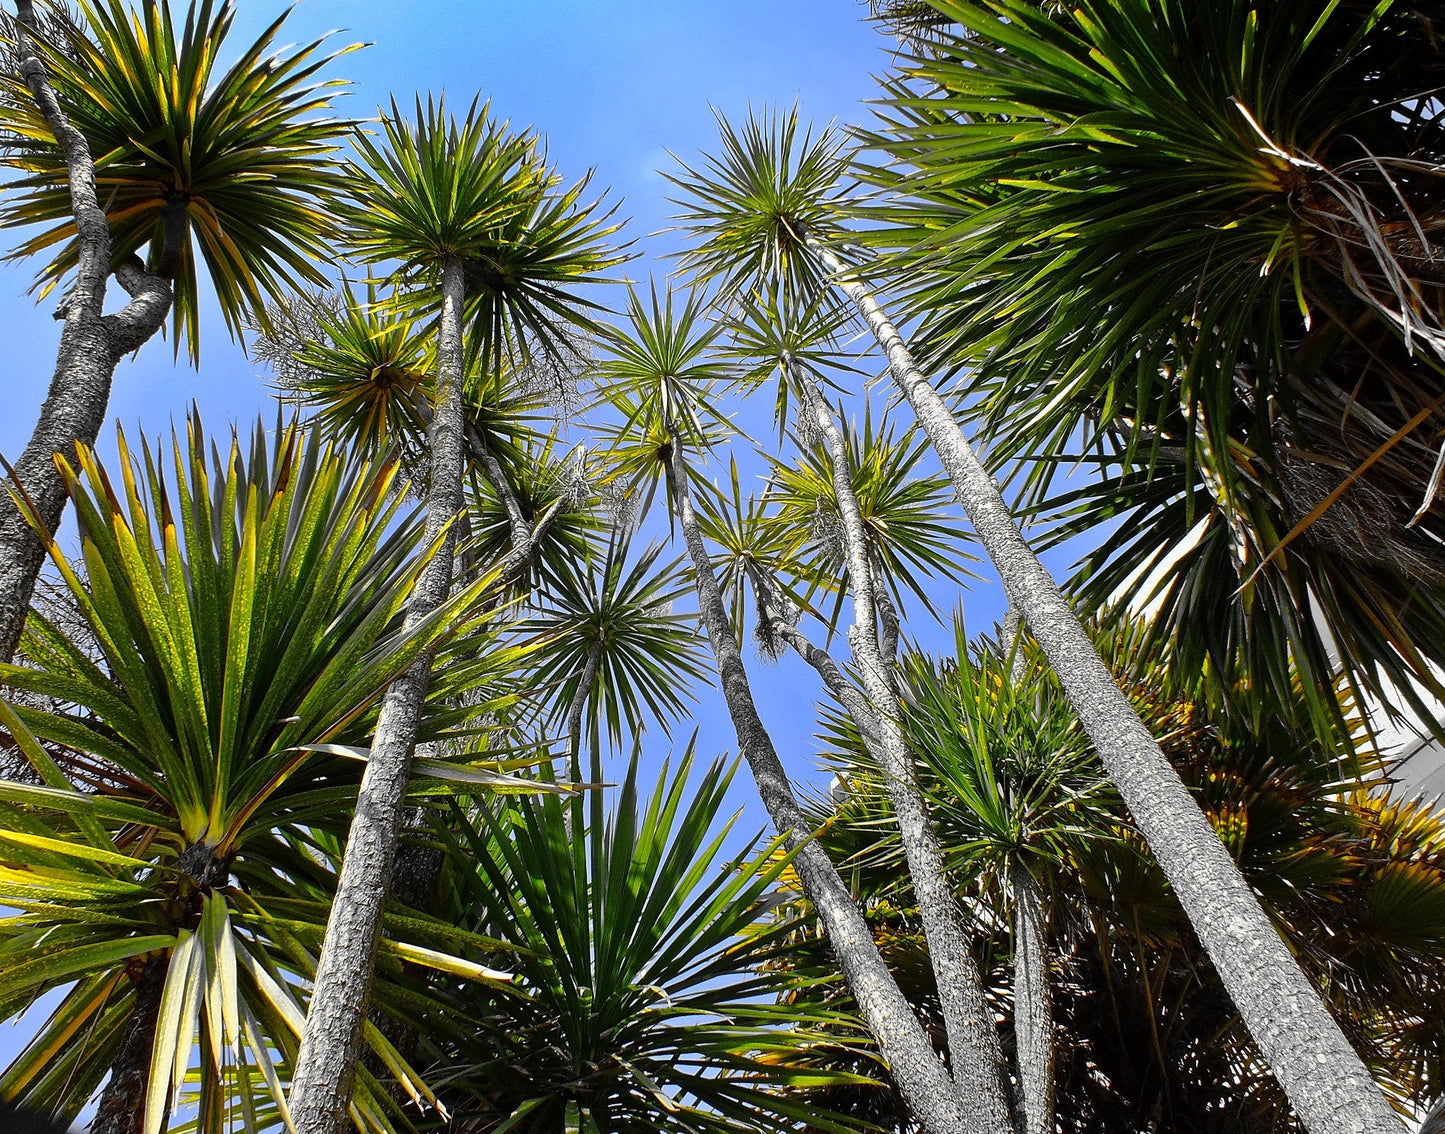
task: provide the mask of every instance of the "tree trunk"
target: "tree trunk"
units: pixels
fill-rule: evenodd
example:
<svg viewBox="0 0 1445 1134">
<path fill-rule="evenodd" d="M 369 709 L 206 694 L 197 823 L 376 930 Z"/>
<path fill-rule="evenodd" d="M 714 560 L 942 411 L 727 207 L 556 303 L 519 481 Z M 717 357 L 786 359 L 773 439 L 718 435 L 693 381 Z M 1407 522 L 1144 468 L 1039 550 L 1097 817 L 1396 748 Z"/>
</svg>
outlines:
<svg viewBox="0 0 1445 1134">
<path fill-rule="evenodd" d="M 1043 894 L 1025 866 L 1016 862 L 1008 872 L 1014 903 L 1014 1022 L 1022 1117 L 1022 1134 L 1054 1134 L 1054 1053 L 1050 971 L 1050 954 L 1047 941 L 1047 915 Z"/>
<path fill-rule="evenodd" d="M 1005 1134 L 1012 1131 L 1002 1052 L 973 951 L 972 935 L 962 919 L 916 777 L 915 760 L 901 726 L 901 707 L 893 682 L 895 636 L 886 657 L 880 639 L 873 556 L 852 482 L 846 443 L 816 377 L 790 359 L 784 359 L 802 396 L 804 409 L 823 438 L 828 454 L 846 552 L 854 622 L 847 635 L 877 726 L 876 752 L 897 821 L 915 896 L 918 902 L 948 1039 L 954 1078 L 964 1102 L 978 1115 L 982 1129 Z"/>
<path fill-rule="evenodd" d="M 582 783 L 584 776 L 580 754 L 583 711 L 600 666 L 603 646 L 600 639 L 595 639 L 590 645 L 576 694 L 569 709 L 566 727 L 567 747 L 567 763 L 566 776 L 574 783 Z M 580 837 L 582 832 L 573 826 L 581 821 L 582 809 L 581 800 L 575 800 L 564 809 L 564 824 L 569 838 Z M 590 781 L 593 785 L 602 783 L 601 754 L 594 745 L 590 760 Z M 595 824 L 602 823 L 601 788 L 594 788 L 590 793 L 592 803 L 590 821 Z"/>
<path fill-rule="evenodd" d="M 55 368 L 37 425 L 13 470 L 13 480 L 45 533 L 53 534 L 59 526 L 67 499 L 64 483 L 54 463 L 55 453 L 73 459 L 76 444 L 94 445 L 105 416 L 113 373 L 120 357 L 144 344 L 160 327 L 170 307 L 171 289 L 166 281 L 148 274 L 134 257 L 117 270 L 117 277 L 133 299 L 120 313 L 103 315 L 112 246 L 106 216 L 98 201 L 93 160 L 86 139 L 64 114 L 28 32 L 35 25 L 32 0 L 18 0 L 17 44 L 21 74 L 64 154 L 79 245 L 75 282 L 55 316 L 64 320 Z M 45 554 L 44 544 L 8 492 L 0 492 L 0 662 L 13 659 Z"/>
<path fill-rule="evenodd" d="M 795 853 L 793 863 L 852 992 L 909 1109 L 925 1134 L 955 1134 L 980 1130 L 974 1116 L 966 1111 L 948 1074 L 913 1011 L 881 957 L 868 926 L 820 844 L 813 838 L 793 793 L 791 784 L 755 707 L 742 658 L 732 632 L 688 491 L 680 439 L 673 435 L 666 477 L 693 567 L 702 617 L 717 664 L 721 688 L 744 756 L 774 825 Z"/>
<path fill-rule="evenodd" d="M 135 1005 L 122 1037 L 120 1048 L 100 1100 L 96 1116 L 90 1127 L 90 1134 L 140 1134 L 143 1128 L 153 1045 L 169 962 L 169 955 L 159 955 L 146 960 L 135 982 Z M 161 1083 L 162 1090 L 169 1084 Z"/>
<path fill-rule="evenodd" d="M 414 745 L 433 661 L 428 651 L 386 690 L 360 792 L 324 940 L 290 1093 L 290 1109 L 297 1134 L 339 1134 L 347 1116 L 383 907 L 386 899 Z M 407 605 L 407 622 L 412 625 L 444 603 L 450 591 L 456 530 L 453 522 L 463 506 L 462 322 L 465 288 L 462 265 L 452 263 L 443 272 L 436 410 L 429 429 L 430 465 L 426 525 L 427 546 L 444 537 L 421 574 Z"/>
<path fill-rule="evenodd" d="M 583 774 L 580 754 L 581 744 L 582 719 L 585 706 L 600 667 L 603 643 L 598 638 L 590 645 L 583 670 L 579 681 L 577 693 L 569 709 L 566 728 L 569 775 L 574 782 L 581 782 Z"/>
<path fill-rule="evenodd" d="M 1419 1129 L 1418 1134 L 1445 1134 L 1445 1096 L 1442 1096 L 1426 1114 Z"/>
<path fill-rule="evenodd" d="M 886 356 L 894 380 L 914 410 L 1015 607 L 1054 668 L 1078 716 L 1183 907 L 1260 1050 L 1305 1126 L 1314 1134 L 1394 1134 L 1403 1126 L 1270 920 L 1218 836 L 1119 687 L 1051 576 L 1023 539 L 997 486 L 964 436 L 948 406 L 916 364 L 899 333 L 857 275 L 808 230 L 803 237 L 862 315 Z"/>
</svg>

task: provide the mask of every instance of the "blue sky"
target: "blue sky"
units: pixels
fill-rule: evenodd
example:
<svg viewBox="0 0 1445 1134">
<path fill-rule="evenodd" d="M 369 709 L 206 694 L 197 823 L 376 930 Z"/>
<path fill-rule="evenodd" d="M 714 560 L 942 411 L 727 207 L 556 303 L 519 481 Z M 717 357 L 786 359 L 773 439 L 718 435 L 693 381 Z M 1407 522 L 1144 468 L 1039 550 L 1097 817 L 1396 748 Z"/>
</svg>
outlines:
<svg viewBox="0 0 1445 1134">
<path fill-rule="evenodd" d="M 876 74 L 890 67 L 894 42 L 866 22 L 867 8 L 857 0 L 811 0 L 700 2 L 553 0 L 507 3 L 446 0 L 301 0 L 286 23 L 279 42 L 303 42 L 328 33 L 336 49 L 361 41 L 369 45 L 336 59 L 327 73 L 353 83 L 337 107 L 349 117 L 368 118 L 393 97 L 405 106 L 418 93 L 444 94 L 458 113 L 479 95 L 516 126 L 531 125 L 547 138 L 551 158 L 569 179 L 594 171 L 593 187 L 616 203 L 638 257 L 624 269 L 635 280 L 670 271 L 668 184 L 659 172 L 716 147 L 715 109 L 737 120 L 751 107 L 798 104 L 804 117 L 818 124 L 866 122 Z M 193 398 L 213 435 L 224 423 L 275 412 L 266 372 L 229 339 L 215 310 L 203 311 L 202 366 L 173 363 L 171 343 L 155 339 L 117 368 L 109 418 L 155 435 L 182 417 Z M 59 325 L 26 294 L 37 263 L 0 264 L 0 337 L 7 345 L 0 452 L 17 455 L 33 425 L 53 364 Z M 816 688 L 811 672 L 788 662 L 758 676 L 760 700 L 779 714 L 779 746 L 801 773 L 808 771 L 809 702 Z M 224 58 L 249 43 L 283 8 L 269 0 L 244 0 Z M 733 743 L 721 706 L 708 699 L 698 713 L 704 748 L 716 751 Z M 988 620 L 995 616 L 993 597 L 974 593 L 970 607 L 983 600 Z M 106 427 L 101 448 L 112 448 L 113 428 Z M 622 291 L 608 290 L 607 299 L 620 304 Z"/>
<path fill-rule="evenodd" d="M 869 75 L 886 67 L 888 41 L 863 22 L 866 9 L 854 0 L 805 0 L 686 3 L 537 0 L 510 3 L 445 0 L 301 0 L 283 30 L 281 41 L 306 41 L 335 29 L 334 45 L 370 44 L 333 62 L 329 73 L 354 84 L 337 105 L 346 116 L 370 117 L 393 96 L 405 105 L 418 93 L 444 93 L 459 112 L 480 93 L 498 116 L 541 131 L 561 172 L 574 178 L 595 169 L 594 185 L 616 201 L 640 252 L 673 246 L 647 237 L 667 224 L 666 183 L 655 171 L 670 164 L 667 151 L 688 156 L 711 144 L 715 131 L 710 105 L 735 116 L 751 105 L 794 102 L 813 120 L 857 121 L 874 85 Z M 172 365 L 170 344 L 154 340 L 118 369 L 110 416 L 154 431 L 196 399 L 207 422 L 251 418 L 269 399 L 264 375 L 234 346 L 212 312 L 203 317 L 203 362 L 199 371 Z M 7 364 L 0 376 L 6 409 L 0 420 L 0 452 L 16 455 L 28 437 L 53 365 L 58 328 L 50 318 L 51 303 L 38 308 L 27 294 L 36 263 L 0 265 L 0 340 L 6 344 Z M 271 0 L 244 0 L 231 39 L 237 51 L 284 8 Z M 628 269 L 633 274 L 665 269 L 652 254 Z"/>
<path fill-rule="evenodd" d="M 893 42 L 865 22 L 866 7 L 857 0 L 672 0 L 628 0 L 606 4 L 592 0 L 409 0 L 301 0 L 283 29 L 282 42 L 308 40 L 333 29 L 336 48 L 361 40 L 371 45 L 334 61 L 329 74 L 354 83 L 338 107 L 350 117 L 368 117 L 392 97 L 405 104 L 417 93 L 443 93 L 459 113 L 480 93 L 498 117 L 534 127 L 547 138 L 551 157 L 568 178 L 594 170 L 594 186 L 616 202 L 640 257 L 626 268 L 634 279 L 669 270 L 663 254 L 676 246 L 671 234 L 655 235 L 668 224 L 667 184 L 657 171 L 715 146 L 714 107 L 736 120 L 751 107 L 794 104 L 814 123 L 867 121 L 865 101 L 876 93 L 873 75 L 889 68 Z M 199 371 L 173 362 L 171 344 L 156 339 L 117 369 L 110 417 L 155 435 L 197 401 L 210 431 L 274 410 L 266 373 L 229 339 L 214 309 L 203 313 L 203 359 Z M 13 458 L 28 438 L 53 367 L 58 325 L 26 293 L 37 264 L 0 264 L 0 338 L 8 355 L 1 376 L 0 451 Z M 802 779 L 823 786 L 812 766 L 814 675 L 787 659 L 774 669 L 752 666 L 758 698 L 785 761 Z M 734 741 L 721 703 L 709 692 L 698 708 L 703 755 L 730 749 Z M 283 8 L 270 0 L 243 0 L 228 57 L 247 43 Z M 980 630 L 1000 614 L 997 588 L 969 591 L 970 624 Z M 749 812 L 743 827 L 755 830 L 766 821 L 745 773 L 733 786 L 738 805 Z M 23 1030 L 0 1026 L 0 1063 L 6 1062 Z M 919 626 L 926 638 L 944 646 L 940 631 Z"/>
<path fill-rule="evenodd" d="M 459 114 L 477 97 L 491 100 L 493 114 L 546 136 L 551 158 L 569 180 L 593 171 L 593 188 L 615 203 L 637 257 L 623 269 L 633 280 L 668 273 L 678 238 L 669 231 L 669 183 L 659 174 L 716 147 L 715 109 L 738 121 L 751 108 L 798 105 L 803 118 L 819 125 L 867 123 L 878 75 L 893 65 L 895 42 L 870 24 L 862 0 L 692 0 L 635 0 L 606 4 L 593 0 L 410 0 L 300 0 L 282 29 L 278 43 L 306 42 L 329 33 L 333 49 L 366 44 L 336 59 L 325 74 L 352 83 L 336 107 L 346 117 L 369 118 L 394 97 L 406 110 L 416 94 L 442 94 Z M 275 414 L 268 373 L 229 339 L 217 311 L 202 310 L 202 364 L 173 363 L 171 343 L 156 338 L 117 368 L 109 418 L 156 436 L 182 417 L 193 399 L 213 436 L 228 422 L 249 423 L 257 413 Z M 35 420 L 53 364 L 59 326 L 50 318 L 51 302 L 37 306 L 27 292 L 38 263 L 0 263 L 0 337 L 8 355 L 1 376 L 0 454 L 18 455 Z M 772 670 L 753 665 L 758 697 L 784 758 L 801 778 L 822 786 L 811 762 L 812 702 L 818 687 L 812 672 L 789 657 Z M 275 0 L 243 0 L 222 64 L 251 42 L 285 7 Z M 1002 613 L 997 585 L 974 585 L 960 597 L 946 586 L 937 598 L 945 614 L 959 598 L 967 603 L 970 628 L 982 630 Z M 732 747 L 733 739 L 722 704 L 708 693 L 698 711 L 702 748 L 707 754 Z M 951 648 L 951 635 L 917 611 L 910 630 L 935 650 Z M 766 821 L 745 776 L 733 790 L 759 827 Z M 766 441 L 766 406 L 758 406 L 756 437 Z M 622 289 L 606 289 L 603 300 L 620 306 Z M 113 450 L 113 427 L 106 426 L 101 451 Z M 17 232 L 2 238 L 6 247 L 20 243 Z"/>
</svg>

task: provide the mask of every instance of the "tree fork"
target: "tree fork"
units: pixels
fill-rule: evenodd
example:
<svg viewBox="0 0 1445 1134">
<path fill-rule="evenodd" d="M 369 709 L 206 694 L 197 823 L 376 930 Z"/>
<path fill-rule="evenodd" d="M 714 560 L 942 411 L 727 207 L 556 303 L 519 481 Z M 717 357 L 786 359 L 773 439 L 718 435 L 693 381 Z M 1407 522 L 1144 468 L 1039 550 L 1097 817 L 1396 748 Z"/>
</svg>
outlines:
<svg viewBox="0 0 1445 1134">
<path fill-rule="evenodd" d="M 966 1102 L 978 1112 L 984 1129 L 1002 1134 L 1012 1130 L 1002 1052 L 973 950 L 974 942 L 950 886 L 941 850 L 917 782 L 914 755 L 901 728 L 901 707 L 893 681 L 897 634 L 889 634 L 887 652 L 879 636 L 879 624 L 886 621 L 862 515 L 852 484 L 846 443 L 815 375 L 786 355 L 784 361 L 801 393 L 804 406 L 825 442 L 846 551 L 854 619 L 847 635 L 873 714 L 877 738 L 876 752 L 895 815 L 921 917 L 946 1027 L 954 1078 Z"/>
<path fill-rule="evenodd" d="M 123 355 L 137 349 L 160 329 L 172 301 L 169 283 L 146 272 L 138 259 L 132 257 L 115 270 L 118 280 L 133 299 L 123 310 L 107 317 L 103 311 L 111 265 L 110 229 L 96 190 L 94 162 L 87 140 L 66 116 L 32 40 L 36 24 L 32 0 L 17 0 L 16 45 L 23 79 L 64 155 L 78 242 L 75 282 L 56 314 L 63 322 L 56 364 L 38 422 L 14 469 L 11 492 L 0 492 L 0 662 L 14 658 L 45 553 L 43 543 L 10 494 L 22 489 L 45 532 L 58 529 L 68 497 L 54 459 L 56 453 L 72 457 L 77 443 L 93 447 L 105 418 L 115 366 Z"/>
<path fill-rule="evenodd" d="M 866 922 L 821 845 L 812 836 L 769 735 L 756 710 L 749 683 L 687 489 L 680 437 L 673 433 L 667 456 L 666 476 L 694 572 L 703 622 L 717 663 L 720 684 L 739 743 L 773 823 L 795 855 L 793 864 L 824 926 L 827 938 L 852 992 L 905 1101 L 925 1134 L 979 1134 L 976 1117 L 968 1112 L 936 1051 L 880 954 Z"/>
<path fill-rule="evenodd" d="M 964 436 L 950 408 L 917 365 L 897 329 L 855 271 L 805 226 L 798 234 L 853 303 L 886 356 L 893 379 L 908 400 L 954 486 L 955 493 L 1002 580 L 1010 603 L 1025 621 L 1057 674 L 1079 719 L 1176 894 L 1254 1040 L 1310 1134 L 1398 1134 L 1403 1125 L 1288 948 L 1211 825 L 1120 688 L 1057 585 L 1024 540 L 999 489 Z"/>
</svg>

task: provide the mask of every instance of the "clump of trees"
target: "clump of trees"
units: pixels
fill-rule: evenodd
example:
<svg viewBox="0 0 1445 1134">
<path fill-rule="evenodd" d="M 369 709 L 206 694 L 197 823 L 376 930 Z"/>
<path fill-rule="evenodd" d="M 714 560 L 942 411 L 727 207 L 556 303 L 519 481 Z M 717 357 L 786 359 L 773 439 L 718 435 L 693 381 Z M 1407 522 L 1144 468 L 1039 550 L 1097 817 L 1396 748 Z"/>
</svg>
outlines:
<svg viewBox="0 0 1445 1134">
<path fill-rule="evenodd" d="M 1428 714 L 1439 699 L 1441 378 L 1441 51 L 1427 12 L 1407 3 L 961 2 L 886 5 L 878 15 L 902 40 L 875 125 L 848 138 L 775 110 L 720 124 L 719 148 L 670 170 L 684 242 L 682 279 L 602 296 L 627 256 L 604 199 L 556 171 L 534 131 L 427 98 L 362 127 L 327 116 L 337 58 L 319 43 L 270 56 L 283 16 L 222 72 L 232 4 L 81 0 L 78 10 L 21 0 L 6 26 L 7 222 L 50 224 L 20 252 L 48 253 L 41 286 L 66 288 L 53 393 L 0 510 L 0 731 L 9 770 L 0 798 L 0 1017 L 59 998 L 0 1082 L 0 1098 L 70 1121 L 95 1099 L 95 1132 L 207 1131 L 902 1130 L 950 1132 L 1393 1131 L 1442 1093 L 1445 829 L 1426 802 L 1397 800 L 1359 709 L 1365 695 Z M 106 470 L 93 451 L 117 361 L 170 322 L 195 362 L 198 248 L 233 334 L 245 332 L 303 418 L 217 446 L 194 417 L 168 447 L 143 441 Z M 647 792 L 643 761 L 688 718 L 712 672 L 775 836 L 739 841 L 722 812 L 730 768 L 695 768 L 691 743 Z M 829 798 L 799 790 L 788 771 L 812 740 L 767 726 L 752 695 L 747 628 L 765 660 L 791 655 L 814 672 Z M 921 645 L 923 624 L 958 602 L 975 540 L 1003 582 L 1010 618 L 941 658 Z M 1103 538 L 1061 588 L 1036 549 L 1086 530 Z M 734 420 L 767 388 L 777 442 L 753 448 Z M 73 503 L 79 554 L 53 535 Z M 30 603 L 46 555 L 61 584 Z M 868 371 L 882 367 L 893 396 L 869 396 Z M 112 275 L 133 299 L 103 314 Z"/>
</svg>

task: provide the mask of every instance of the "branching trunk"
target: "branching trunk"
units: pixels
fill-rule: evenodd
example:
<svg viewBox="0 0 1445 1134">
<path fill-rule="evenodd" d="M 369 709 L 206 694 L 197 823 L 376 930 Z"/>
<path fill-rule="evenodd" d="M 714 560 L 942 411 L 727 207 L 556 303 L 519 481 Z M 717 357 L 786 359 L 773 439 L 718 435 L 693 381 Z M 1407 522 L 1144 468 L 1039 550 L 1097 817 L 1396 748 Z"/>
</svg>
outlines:
<svg viewBox="0 0 1445 1134">
<path fill-rule="evenodd" d="M 1024 865 L 1015 863 L 1009 873 L 1014 905 L 1014 1022 L 1022 1117 L 1022 1134 L 1053 1134 L 1055 1089 L 1052 1008 L 1050 981 L 1050 956 L 1047 938 L 1047 912 L 1043 893 Z"/>
<path fill-rule="evenodd" d="M 887 357 L 893 379 L 909 401 L 1015 606 L 1057 673 L 1072 704 L 1261 1051 L 1311 1134 L 1391 1134 L 1403 1126 L 1269 919 L 1222 842 L 1115 681 L 1057 585 L 1023 539 L 998 488 L 961 431 L 949 407 L 916 364 L 898 332 L 866 286 L 833 251 L 805 229 L 802 236 L 861 314 Z"/>
<path fill-rule="evenodd" d="M 847 678 L 829 653 L 811 641 L 792 621 L 786 597 L 774 580 L 767 577 L 750 564 L 747 568 L 758 610 L 765 615 L 791 648 L 818 673 L 824 684 L 853 720 L 870 751 L 881 742 L 876 715 L 864 696 Z"/>
<path fill-rule="evenodd" d="M 77 442 L 93 446 L 103 423 L 115 368 L 121 356 L 136 349 L 159 330 L 171 305 L 170 283 L 145 272 L 138 259 L 130 258 L 116 273 L 132 300 L 123 310 L 107 317 L 103 312 L 111 259 L 110 230 L 96 192 L 94 164 L 86 138 L 68 121 L 28 33 L 36 24 L 31 0 L 18 0 L 17 44 L 21 76 L 65 155 L 78 238 L 78 258 L 74 284 L 55 316 L 64 321 L 52 379 L 35 429 L 13 470 L 14 480 L 44 531 L 56 532 L 67 501 L 64 485 L 53 460 L 56 453 L 73 458 Z M 45 552 L 44 545 L 7 492 L 0 492 L 0 661 L 9 661 L 16 651 Z"/>
<path fill-rule="evenodd" d="M 290 1107 L 297 1134 L 339 1134 L 347 1116 L 383 906 L 387 896 L 411 761 L 432 663 L 427 652 L 387 689 L 360 790 L 324 940 L 301 1046 L 291 1086 Z M 452 577 L 456 519 L 463 504 L 462 324 L 465 288 L 462 266 L 454 263 L 443 271 L 436 410 L 429 430 L 430 474 L 427 499 L 426 544 L 443 539 L 421 574 L 406 607 L 408 625 L 427 616 L 448 598 Z"/>
<path fill-rule="evenodd" d="M 880 955 L 869 928 L 822 846 L 813 838 L 770 737 L 757 712 L 745 670 L 688 493 L 680 440 L 674 435 L 667 470 L 669 488 L 677 510 L 678 522 L 694 567 L 702 617 L 718 667 L 720 683 L 741 750 L 750 767 L 763 802 L 776 827 L 796 853 L 793 862 L 851 990 L 910 1111 L 925 1134 L 949 1134 L 980 1130 L 974 1116 L 964 1108 L 954 1085 L 912 1009 Z"/>
<path fill-rule="evenodd" d="M 847 637 L 877 725 L 877 756 L 898 824 L 915 897 L 918 902 L 948 1039 L 955 1081 L 963 1098 L 987 1131 L 1012 1131 L 1002 1053 L 974 955 L 972 937 L 961 916 L 916 777 L 915 760 L 901 726 L 901 707 L 893 681 L 894 664 L 896 645 L 896 621 L 890 605 L 880 610 L 885 595 L 875 585 L 875 569 L 862 514 L 853 488 L 846 443 L 816 377 L 790 359 L 785 359 L 802 397 L 804 410 L 823 439 L 830 458 L 832 481 L 846 553 L 854 620 Z M 889 627 L 880 637 L 879 626 Z"/>
<path fill-rule="evenodd" d="M 145 961 L 135 982 L 135 1003 L 121 1040 L 121 1045 L 99 1103 L 96 1116 L 90 1128 L 91 1134 L 139 1134 L 143 1129 L 152 1052 L 169 960 L 167 955 L 158 955 Z"/>
</svg>

